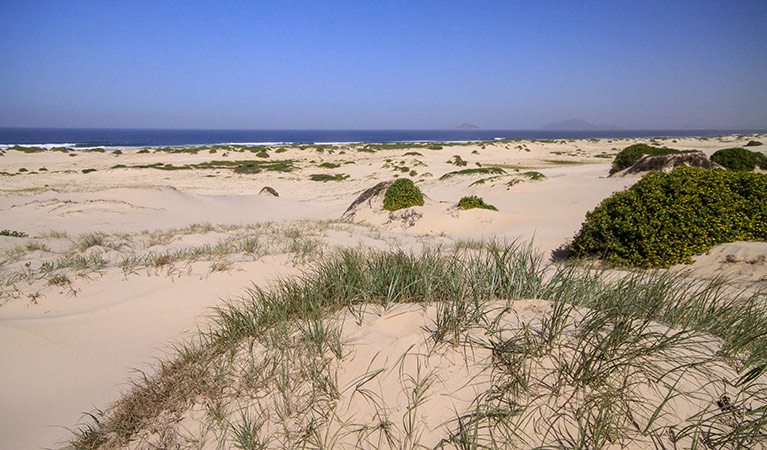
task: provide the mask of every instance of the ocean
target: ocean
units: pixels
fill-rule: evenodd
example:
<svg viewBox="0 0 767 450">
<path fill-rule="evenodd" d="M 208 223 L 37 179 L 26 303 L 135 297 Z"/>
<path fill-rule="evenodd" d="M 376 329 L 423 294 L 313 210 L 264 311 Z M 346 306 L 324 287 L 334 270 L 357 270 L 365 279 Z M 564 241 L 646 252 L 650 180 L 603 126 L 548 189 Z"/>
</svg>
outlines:
<svg viewBox="0 0 767 450">
<path fill-rule="evenodd" d="M 766 130 L 703 129 L 663 130 L 617 130 L 589 131 L 523 130 L 260 130 L 188 129 L 87 129 L 65 128 L 0 128 L 0 148 L 6 148 L 13 145 L 60 146 L 83 148 L 95 147 L 114 148 L 224 144 L 286 144 L 363 143 L 480 141 L 524 139 L 531 140 L 566 139 L 678 137 L 766 133 Z"/>
</svg>

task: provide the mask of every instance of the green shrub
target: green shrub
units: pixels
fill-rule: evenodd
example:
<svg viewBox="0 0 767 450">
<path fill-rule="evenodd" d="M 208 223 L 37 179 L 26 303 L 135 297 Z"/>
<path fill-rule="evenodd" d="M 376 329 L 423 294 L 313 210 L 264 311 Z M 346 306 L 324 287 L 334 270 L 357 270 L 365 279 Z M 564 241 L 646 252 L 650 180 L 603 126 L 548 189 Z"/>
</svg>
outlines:
<svg viewBox="0 0 767 450">
<path fill-rule="evenodd" d="M 597 256 L 616 263 L 645 267 L 667 267 L 673 264 L 692 262 L 691 256 L 705 252 L 716 244 L 740 240 L 751 241 L 767 241 L 767 175 L 753 173 L 683 167 L 668 174 L 652 171 L 628 190 L 615 193 L 586 215 L 586 220 L 567 251 L 574 257 Z"/>
<path fill-rule="evenodd" d="M 645 144 L 634 144 L 624 149 L 616 155 L 611 169 L 609 174 L 614 174 L 631 166 L 644 155 L 658 155 L 684 153 L 687 152 L 663 147 L 655 147 Z"/>
<path fill-rule="evenodd" d="M 763 145 L 762 142 L 753 140 L 752 140 L 745 144 L 746 147 L 756 146 L 760 146 Z"/>
<path fill-rule="evenodd" d="M 330 169 L 337 168 L 341 166 L 341 164 L 328 162 L 324 162 L 318 165 L 318 167 L 322 168 L 326 168 Z"/>
<path fill-rule="evenodd" d="M 90 168 L 85 168 L 87 169 L 82 169 L 81 173 L 86 174 L 91 173 L 96 171 L 96 169 Z"/>
<path fill-rule="evenodd" d="M 492 205 L 486 204 L 482 198 L 475 196 L 468 196 L 461 198 L 458 204 L 458 208 L 465 210 L 477 208 L 486 209 L 496 211 L 498 211 L 496 207 Z"/>
<path fill-rule="evenodd" d="M 414 206 L 423 206 L 424 202 L 422 193 L 418 187 L 408 178 L 403 178 L 397 180 L 386 189 L 384 200 L 384 209 L 390 211 L 394 211 Z"/>
<path fill-rule="evenodd" d="M 732 171 L 753 171 L 757 166 L 762 169 L 767 169 L 767 158 L 764 154 L 752 151 L 742 148 L 729 148 L 716 151 L 711 157 L 711 160 Z"/>
</svg>

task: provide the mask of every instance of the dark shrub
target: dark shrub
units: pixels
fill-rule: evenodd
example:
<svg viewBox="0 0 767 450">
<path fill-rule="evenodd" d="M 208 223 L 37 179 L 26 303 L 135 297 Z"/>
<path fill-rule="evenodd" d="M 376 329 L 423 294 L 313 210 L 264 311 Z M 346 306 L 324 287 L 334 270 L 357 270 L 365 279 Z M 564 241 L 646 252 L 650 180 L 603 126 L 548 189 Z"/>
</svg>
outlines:
<svg viewBox="0 0 767 450">
<path fill-rule="evenodd" d="M 476 208 L 486 209 L 496 211 L 498 211 L 496 207 L 492 205 L 486 204 L 482 198 L 475 196 L 468 196 L 461 198 L 458 204 L 458 208 L 465 210 Z"/>
<path fill-rule="evenodd" d="M 752 140 L 745 144 L 746 147 L 759 146 L 763 145 L 762 142 L 753 140 Z"/>
<path fill-rule="evenodd" d="M 764 154 L 752 151 L 742 148 L 729 148 L 716 151 L 711 157 L 711 160 L 732 171 L 753 171 L 757 166 L 763 169 L 767 169 L 767 158 Z"/>
<path fill-rule="evenodd" d="M 403 178 L 397 180 L 389 186 L 385 193 L 384 200 L 384 210 L 394 211 L 414 206 L 424 206 L 423 196 L 419 188 L 415 186 L 411 179 Z"/>
<path fill-rule="evenodd" d="M 666 154 L 685 153 L 682 151 L 661 147 L 655 147 L 645 144 L 634 144 L 621 151 L 614 159 L 610 174 L 614 174 L 631 166 L 644 155 L 661 155 Z"/>
<path fill-rule="evenodd" d="M 668 174 L 652 171 L 628 190 L 615 193 L 586 215 L 586 220 L 568 250 L 570 256 L 577 257 L 597 256 L 605 260 L 622 264 L 646 267 L 665 267 L 679 263 L 690 263 L 692 256 L 706 251 L 716 244 L 740 240 L 753 241 L 767 241 L 767 175 L 753 173 L 683 167 Z"/>
</svg>

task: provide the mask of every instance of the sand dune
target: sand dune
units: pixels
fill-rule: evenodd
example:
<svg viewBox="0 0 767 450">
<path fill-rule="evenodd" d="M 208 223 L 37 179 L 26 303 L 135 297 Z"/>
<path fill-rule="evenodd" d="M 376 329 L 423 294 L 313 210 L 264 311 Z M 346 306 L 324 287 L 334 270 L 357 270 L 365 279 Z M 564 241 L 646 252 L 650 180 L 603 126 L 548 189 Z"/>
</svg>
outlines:
<svg viewBox="0 0 767 450">
<path fill-rule="evenodd" d="M 58 151 L 29 154 L 8 150 L 0 158 L 0 180 L 0 229 L 24 231 L 28 238 L 0 237 L 4 259 L 0 269 L 0 358 L 7 363 L 0 375 L 0 390 L 5 408 L 0 413 L 0 442 L 7 448 L 58 448 L 83 413 L 105 408 L 127 390 L 134 368 L 153 372 L 153 360 L 172 351 L 172 343 L 191 336 L 213 308 L 253 285 L 266 288 L 275 277 L 295 275 L 339 248 L 396 249 L 419 251 L 426 247 L 456 248 L 478 239 L 533 241 L 537 251 L 546 256 L 572 238 L 591 209 L 607 196 L 636 182 L 641 175 L 608 178 L 611 156 L 624 147 L 643 140 L 556 141 L 446 145 L 440 151 L 420 147 L 362 152 L 353 146 L 336 146 L 332 152 L 292 146 L 266 160 L 290 160 L 297 168 L 288 172 L 237 173 L 230 168 L 169 170 L 135 167 L 153 164 L 197 165 L 216 160 L 256 160 L 249 152 L 145 153 L 126 149 L 123 154 L 75 152 L 75 157 Z M 352 357 L 338 368 L 338 385 L 347 387 L 380 365 L 391 371 L 370 387 L 375 396 L 384 398 L 401 432 L 413 383 L 435 373 L 434 390 L 418 418 L 421 441 L 435 446 L 455 411 L 467 409 L 488 384 L 490 353 L 478 347 L 470 359 L 464 349 L 446 348 L 434 354 L 426 331 L 436 319 L 435 305 L 410 305 L 371 312 L 359 326 L 350 315 L 336 317 Z M 690 266 L 692 277 L 706 279 L 720 275 L 751 289 L 767 284 L 767 248 L 764 243 L 735 243 L 717 246 Z M 426 206 L 390 214 L 380 210 L 380 196 L 363 203 L 352 216 L 341 217 L 360 192 L 397 176 L 410 176 L 427 196 Z M 683 138 L 660 140 L 663 145 L 712 153 L 718 149 L 742 144 L 746 138 L 726 137 L 714 139 Z M 509 325 L 540 321 L 550 304 L 544 298 L 519 302 L 505 314 Z M 373 403 L 354 403 L 346 390 L 338 405 L 338 424 L 376 415 Z M 456 209 L 459 198 L 477 194 L 499 211 Z M 185 412 L 180 423 L 191 428 L 201 426 L 205 405 L 197 405 Z M 502 167 L 502 174 L 446 174 L 479 167 Z M 311 181 L 316 174 L 349 176 L 341 181 Z M 280 197 L 257 195 L 265 185 L 275 188 Z M 367 436 L 370 446 L 386 438 L 381 433 Z M 468 165 L 454 165 L 456 154 Z M 332 168 L 319 167 L 322 162 L 339 165 Z M 214 448 L 213 437 L 202 448 Z"/>
</svg>

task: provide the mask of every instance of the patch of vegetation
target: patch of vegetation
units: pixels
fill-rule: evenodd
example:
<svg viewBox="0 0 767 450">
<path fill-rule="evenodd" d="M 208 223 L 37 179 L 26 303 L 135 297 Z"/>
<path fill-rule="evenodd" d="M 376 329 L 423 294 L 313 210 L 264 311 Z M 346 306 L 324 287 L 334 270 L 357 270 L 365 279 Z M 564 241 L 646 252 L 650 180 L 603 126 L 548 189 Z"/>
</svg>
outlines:
<svg viewBox="0 0 767 450">
<path fill-rule="evenodd" d="M 434 145 L 429 145 L 428 144 L 427 149 L 432 150 L 439 150 L 443 149 L 443 146 L 441 145 L 436 145 L 432 144 Z"/>
<path fill-rule="evenodd" d="M 17 170 L 17 172 L 21 173 L 28 172 L 28 169 L 27 169 L 23 167 Z"/>
<path fill-rule="evenodd" d="M 265 158 L 269 158 L 270 156 L 267 152 L 262 150 L 256 153 L 255 154 L 256 157 Z"/>
<path fill-rule="evenodd" d="M 569 248 L 569 254 L 576 257 L 596 256 L 604 260 L 624 265 L 647 267 L 666 267 L 675 264 L 692 262 L 691 256 L 705 252 L 716 244 L 737 241 L 767 241 L 767 175 L 744 172 L 732 172 L 686 167 L 681 167 L 668 174 L 651 172 L 626 191 L 615 193 L 587 214 L 585 221 Z"/>
<path fill-rule="evenodd" d="M 759 146 L 763 145 L 763 143 L 759 141 L 754 140 L 750 140 L 749 142 L 745 144 L 746 147 Z"/>
<path fill-rule="evenodd" d="M 96 171 L 97 170 L 92 168 L 88 168 L 86 169 L 82 169 L 81 173 L 86 174 L 91 173 Z"/>
<path fill-rule="evenodd" d="M 24 232 L 14 230 L 4 229 L 0 231 L 0 236 L 12 237 L 17 238 L 24 238 L 28 237 L 28 234 Z"/>
<path fill-rule="evenodd" d="M 8 150 L 12 150 L 19 151 L 25 153 L 35 153 L 44 152 L 45 150 L 44 148 L 33 146 L 25 146 L 15 145 L 13 146 L 8 148 Z"/>
<path fill-rule="evenodd" d="M 485 203 L 481 197 L 473 196 L 466 196 L 461 198 L 458 204 L 458 208 L 465 210 L 477 208 L 498 211 L 498 210 L 495 206 Z"/>
<path fill-rule="evenodd" d="M 433 250 L 418 253 L 341 251 L 309 267 L 298 279 L 280 279 L 267 289 L 251 288 L 239 302 L 228 302 L 215 311 L 213 325 L 157 366 L 153 376 L 144 376 L 112 407 L 75 432 L 72 448 L 93 449 L 107 442 L 114 449 L 147 437 L 147 448 L 176 448 L 193 440 L 222 448 L 332 448 L 347 447 L 368 448 L 566 448 L 600 450 L 617 447 L 750 449 L 763 447 L 767 416 L 764 371 L 767 366 L 767 312 L 759 295 L 727 294 L 721 281 L 691 285 L 687 279 L 663 273 L 632 272 L 619 279 L 560 265 L 548 273 L 537 254 L 517 246 L 469 243 L 469 248 L 448 254 Z M 465 407 L 446 417 L 433 441 L 419 440 L 425 431 L 417 409 L 450 374 L 427 373 L 430 355 L 404 354 L 420 370 L 406 371 L 401 363 L 377 363 L 348 387 L 338 385 L 338 364 L 348 352 L 333 319 L 346 309 L 360 324 L 371 311 L 387 310 L 397 303 L 416 303 L 436 307 L 436 320 L 427 327 L 435 352 L 458 346 L 471 355 L 487 355 L 480 368 L 488 375 Z M 412 395 L 405 411 L 395 414 L 377 389 L 380 373 L 397 373 L 398 367 L 403 391 Z M 206 435 L 193 437 L 179 419 L 201 403 L 217 403 Z M 358 415 L 348 424 L 332 409 L 357 393 L 376 412 L 369 418 Z M 518 299 L 547 298 L 546 312 L 532 320 L 516 316 Z M 261 422 L 276 402 L 280 416 L 293 419 L 267 434 Z M 267 399 L 242 408 L 239 399 Z M 159 420 L 171 416 L 161 434 L 156 431 Z M 677 405 L 693 407 L 692 413 L 680 415 Z"/>
<path fill-rule="evenodd" d="M 453 158 L 447 161 L 450 164 L 460 167 L 464 167 L 468 165 L 468 162 L 462 159 L 460 155 L 454 155 Z"/>
<path fill-rule="evenodd" d="M 318 167 L 323 168 L 332 169 L 337 168 L 341 166 L 342 165 L 338 163 L 324 162 L 320 164 L 319 163 Z"/>
<path fill-rule="evenodd" d="M 310 174 L 310 180 L 319 182 L 338 181 L 338 182 L 346 180 L 350 177 L 348 174 Z"/>
<path fill-rule="evenodd" d="M 404 156 L 412 156 L 421 157 L 424 156 L 420 153 L 416 151 L 405 152 Z"/>
<path fill-rule="evenodd" d="M 383 205 L 385 210 L 394 211 L 415 206 L 424 206 L 423 194 L 420 189 L 408 178 L 403 178 L 397 180 L 386 189 Z"/>
<path fill-rule="evenodd" d="M 450 178 L 454 176 L 463 175 L 476 175 L 478 174 L 483 175 L 506 174 L 506 172 L 503 168 L 494 166 L 492 167 L 484 167 L 465 169 L 457 171 L 449 172 L 441 176 L 439 180 L 444 180 Z"/>
<path fill-rule="evenodd" d="M 767 169 L 767 156 L 759 152 L 755 152 L 742 148 L 729 148 L 716 151 L 711 157 L 712 161 L 732 171 L 753 171 L 757 166 L 761 169 Z"/>
<path fill-rule="evenodd" d="M 123 152 L 119 149 L 117 149 L 112 152 L 113 155 L 121 155 Z"/>
<path fill-rule="evenodd" d="M 521 173 L 522 176 L 526 176 L 528 178 L 533 181 L 539 181 L 547 178 L 546 177 L 545 175 L 539 172 L 535 171 L 527 171 Z"/>
<path fill-rule="evenodd" d="M 624 149 L 616 155 L 611 169 L 609 174 L 614 174 L 631 166 L 644 155 L 656 155 L 675 154 L 689 152 L 662 147 L 655 147 L 645 144 L 634 144 Z"/>
<path fill-rule="evenodd" d="M 138 151 L 137 150 L 137 154 L 145 154 L 150 153 L 150 150 L 148 149 L 142 149 Z"/>
</svg>

